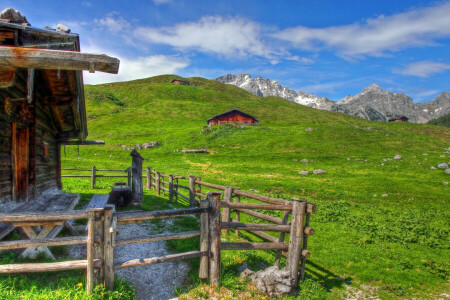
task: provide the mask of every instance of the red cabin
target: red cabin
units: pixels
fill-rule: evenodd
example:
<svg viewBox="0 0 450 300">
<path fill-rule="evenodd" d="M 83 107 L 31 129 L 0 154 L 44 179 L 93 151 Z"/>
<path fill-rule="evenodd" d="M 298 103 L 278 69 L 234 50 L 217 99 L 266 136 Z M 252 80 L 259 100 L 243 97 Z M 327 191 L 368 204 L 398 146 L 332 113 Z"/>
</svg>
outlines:
<svg viewBox="0 0 450 300">
<path fill-rule="evenodd" d="M 259 121 L 254 117 L 235 108 L 229 111 L 214 116 L 208 119 L 207 118 L 207 122 L 208 126 L 221 125 L 221 124 L 234 123 L 240 123 L 246 125 L 259 124 Z"/>
<path fill-rule="evenodd" d="M 173 84 L 182 85 L 189 85 L 191 84 L 187 81 L 177 79 L 173 79 L 171 83 Z"/>
<path fill-rule="evenodd" d="M 408 122 L 408 118 L 404 116 L 401 116 L 401 117 L 390 119 L 389 118 L 388 122 Z"/>
</svg>

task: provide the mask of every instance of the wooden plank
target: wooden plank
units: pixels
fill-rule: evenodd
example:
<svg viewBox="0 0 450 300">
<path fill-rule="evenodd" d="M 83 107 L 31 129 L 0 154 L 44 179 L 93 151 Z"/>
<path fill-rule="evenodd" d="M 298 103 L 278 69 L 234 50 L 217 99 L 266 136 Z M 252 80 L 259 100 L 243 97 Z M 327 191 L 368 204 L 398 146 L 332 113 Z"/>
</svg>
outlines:
<svg viewBox="0 0 450 300">
<path fill-rule="evenodd" d="M 274 243 L 221 243 L 221 249 L 224 250 L 287 250 L 288 248 L 288 243 L 281 242 L 278 242 Z"/>
<path fill-rule="evenodd" d="M 35 239 L 25 240 L 6 241 L 0 242 L 0 250 L 22 249 L 32 247 L 40 247 L 47 246 L 45 247 L 54 246 L 72 245 L 79 244 L 87 244 L 87 237 L 77 236 L 75 237 L 50 238 Z"/>
<path fill-rule="evenodd" d="M 306 214 L 305 221 L 305 227 L 304 232 L 305 234 L 302 247 L 305 251 L 307 248 L 308 235 L 309 236 L 310 236 L 314 234 L 314 232 L 313 228 L 309 227 L 310 219 L 310 215 L 312 214 L 308 213 Z M 303 280 L 304 280 L 305 275 L 306 261 L 306 257 L 302 257 L 301 265 L 300 270 L 300 279 Z M 307 207 L 307 211 L 308 212 L 308 208 Z"/>
<path fill-rule="evenodd" d="M 189 177 L 189 197 L 190 207 L 194 207 L 195 195 L 195 176 L 192 174 L 190 174 Z"/>
<path fill-rule="evenodd" d="M 281 261 L 282 251 L 277 251 L 277 252 L 274 264 L 275 266 L 279 266 L 279 265 Z M 291 213 L 287 211 L 285 211 L 283 215 L 282 224 L 284 225 L 288 224 L 289 213 Z M 284 232 L 280 232 L 279 239 L 278 241 L 280 242 L 284 242 L 285 240 L 285 234 Z"/>
<path fill-rule="evenodd" d="M 201 208 L 187 208 L 185 209 L 179 209 L 160 211 L 146 211 L 124 212 L 120 212 L 116 213 L 117 219 L 118 224 L 124 224 L 122 223 L 141 221 L 149 219 L 166 218 L 171 217 L 188 215 L 197 214 L 203 213 L 207 211 L 207 209 Z"/>
<path fill-rule="evenodd" d="M 208 213 L 207 212 L 200 214 L 200 252 L 209 252 L 209 228 Z M 199 276 L 200 279 L 208 279 L 208 271 L 209 267 L 208 263 L 209 257 L 205 256 L 200 257 Z M 199 203 L 200 208 L 209 209 L 209 202 L 204 200 Z"/>
<path fill-rule="evenodd" d="M 34 213 L 30 212 L 18 213 L 0 213 L 0 222 L 12 222 L 33 221 L 54 221 L 78 219 L 87 219 L 87 213 L 82 210 L 77 210 L 75 211 L 46 212 Z"/>
<path fill-rule="evenodd" d="M 109 196 L 108 194 L 94 194 L 86 207 L 86 210 L 96 208 L 102 208 L 106 207 L 106 206 Z"/>
<path fill-rule="evenodd" d="M 242 223 L 226 222 L 222 222 L 221 228 L 225 228 L 234 229 L 248 230 L 267 231 L 286 232 L 290 232 L 290 226 L 288 225 L 280 225 L 264 224 Z"/>
<path fill-rule="evenodd" d="M 283 223 L 282 219 L 280 219 L 276 217 L 271 216 L 258 212 L 246 209 L 235 209 L 237 213 L 237 211 L 242 212 L 249 215 L 265 220 L 279 225 L 282 225 Z M 239 221 L 238 219 L 237 221 Z"/>
<path fill-rule="evenodd" d="M 266 233 L 262 231 L 249 230 L 247 231 L 258 236 L 264 239 L 275 243 L 279 242 L 279 239 Z"/>
<path fill-rule="evenodd" d="M 240 203 L 220 202 L 223 207 L 235 208 L 254 209 L 276 210 L 291 211 L 292 209 L 292 205 L 278 205 L 268 204 L 248 203 Z"/>
<path fill-rule="evenodd" d="M 95 284 L 94 269 L 94 252 L 95 234 L 94 230 L 95 216 L 95 210 L 92 209 L 88 211 L 89 218 L 88 219 L 88 226 L 87 249 L 87 264 L 86 268 L 87 272 L 86 278 L 87 276 L 86 284 L 87 294 L 89 295 L 92 291 Z"/>
<path fill-rule="evenodd" d="M 181 253 L 177 254 L 173 254 L 160 257 L 147 258 L 135 259 L 117 263 L 114 264 L 115 269 L 119 269 L 126 268 L 141 266 L 151 265 L 159 263 L 170 262 L 185 259 L 195 258 L 203 256 L 208 255 L 208 251 L 191 251 L 189 252 Z"/>
<path fill-rule="evenodd" d="M 304 218 L 306 210 L 306 202 L 294 201 L 293 206 L 291 226 L 289 242 L 288 256 L 287 261 L 287 268 L 290 273 L 290 279 L 292 286 L 297 286 L 298 278 L 298 274 L 299 262 L 301 258 L 302 250 L 302 245 L 304 233 Z"/>
<path fill-rule="evenodd" d="M 74 51 L 67 51 L 17 47 L 2 46 L 0 49 L 0 57 L 3 57 L 0 61 L 0 66 L 5 66 L 23 68 L 27 68 L 61 70 L 87 70 L 91 72 L 97 71 L 115 74 L 118 73 L 120 61 L 116 58 L 98 54 L 82 53 Z"/>
<path fill-rule="evenodd" d="M 189 197 L 186 196 L 175 190 L 174 192 L 177 196 L 178 195 L 188 201 L 190 200 Z"/>
<path fill-rule="evenodd" d="M 220 285 L 221 263 L 221 246 L 220 235 L 221 231 L 220 212 L 220 199 L 221 193 L 217 192 L 208 192 L 207 197 L 209 204 L 210 209 L 209 216 L 209 240 L 210 244 L 209 259 L 209 269 L 210 283 L 211 287 L 217 287 Z"/>
<path fill-rule="evenodd" d="M 231 221 L 230 216 L 230 208 L 226 206 L 222 205 L 223 206 L 222 215 L 222 222 L 229 222 Z M 233 189 L 232 187 L 226 187 L 224 194 L 224 202 L 229 203 L 232 201 L 232 197 Z M 225 234 L 229 233 L 228 232 L 228 229 L 222 229 L 222 233 Z"/>
<path fill-rule="evenodd" d="M 226 188 L 226 186 L 219 185 L 206 182 L 199 180 L 195 180 L 195 183 L 206 186 L 217 189 L 221 190 L 225 190 Z"/>
<path fill-rule="evenodd" d="M 114 205 L 106 205 L 104 213 L 104 239 L 103 243 L 104 247 L 104 265 L 103 263 L 104 271 L 103 269 L 104 276 L 105 288 L 109 290 L 114 290 L 114 256 L 113 233 L 109 232 L 113 221 Z"/>
<path fill-rule="evenodd" d="M 154 235 L 147 237 L 142 237 L 123 239 L 118 239 L 116 242 L 117 245 L 121 245 L 139 243 L 158 241 L 166 240 L 170 240 L 183 239 L 190 238 L 198 236 L 200 236 L 200 231 L 188 231 L 190 232 L 172 233 L 166 233 Z"/>
<path fill-rule="evenodd" d="M 243 196 L 254 199 L 262 201 L 267 203 L 283 205 L 285 204 L 286 200 L 283 200 L 267 196 L 260 195 L 244 191 L 240 190 L 237 190 L 233 192 L 237 195 Z"/>
<path fill-rule="evenodd" d="M 8 264 L 0 265 L 0 274 L 17 273 L 42 272 L 46 272 L 66 270 L 85 269 L 87 266 L 87 260 L 75 260 L 73 261 L 58 262 L 46 263 L 39 263 L 17 264 Z"/>
<path fill-rule="evenodd" d="M 186 189 L 190 190 L 189 189 L 189 187 L 187 186 L 178 184 L 174 184 L 174 186 Z"/>
</svg>

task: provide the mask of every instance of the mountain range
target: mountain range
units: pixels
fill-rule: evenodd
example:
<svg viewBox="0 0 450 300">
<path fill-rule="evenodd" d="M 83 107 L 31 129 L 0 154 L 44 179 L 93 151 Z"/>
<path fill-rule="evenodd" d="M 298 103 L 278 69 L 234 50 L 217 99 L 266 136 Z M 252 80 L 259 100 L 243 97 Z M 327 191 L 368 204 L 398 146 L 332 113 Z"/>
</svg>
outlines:
<svg viewBox="0 0 450 300">
<path fill-rule="evenodd" d="M 403 116 L 407 117 L 409 122 L 418 123 L 425 123 L 430 120 L 444 116 L 450 113 L 450 93 L 444 91 L 434 99 L 428 102 L 422 103 L 414 103 L 412 98 L 402 93 L 392 93 L 382 89 L 377 84 L 373 84 L 366 88 L 356 95 L 349 95 L 338 101 L 333 101 L 325 97 L 321 97 L 301 91 L 297 92 L 289 88 L 283 86 L 275 80 L 265 79 L 261 77 L 253 78 L 248 74 L 240 74 L 238 75 L 228 74 L 214 79 L 219 82 L 236 86 L 261 97 L 272 96 L 277 96 L 299 104 L 315 108 L 320 109 L 344 113 L 370 120 L 383 121 L 399 118 Z"/>
</svg>

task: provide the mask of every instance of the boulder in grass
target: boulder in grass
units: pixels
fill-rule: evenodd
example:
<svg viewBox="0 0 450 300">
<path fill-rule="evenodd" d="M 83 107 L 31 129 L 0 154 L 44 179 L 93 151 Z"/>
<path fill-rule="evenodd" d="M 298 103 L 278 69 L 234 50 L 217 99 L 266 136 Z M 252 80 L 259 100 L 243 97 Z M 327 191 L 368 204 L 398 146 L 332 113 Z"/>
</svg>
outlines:
<svg viewBox="0 0 450 300">
<path fill-rule="evenodd" d="M 281 297 L 284 295 L 289 294 L 292 290 L 289 271 L 284 269 L 280 270 L 277 266 L 273 266 L 263 270 L 256 272 L 253 276 L 252 281 L 258 289 L 266 294 L 271 297 Z"/>
<path fill-rule="evenodd" d="M 395 155 L 394 158 L 394 160 L 399 160 L 403 157 L 400 155 Z"/>
<path fill-rule="evenodd" d="M 299 172 L 300 175 L 307 176 L 309 175 L 309 172 L 304 170 L 303 170 Z"/>
<path fill-rule="evenodd" d="M 430 169 L 432 170 L 436 170 L 437 168 L 433 166 L 431 166 Z"/>
<path fill-rule="evenodd" d="M 313 172 L 315 175 L 319 175 L 326 174 L 326 171 L 321 169 L 316 169 L 318 170 L 314 170 Z"/>
<path fill-rule="evenodd" d="M 450 168 L 447 168 L 445 171 L 446 174 L 450 174 Z"/>
<path fill-rule="evenodd" d="M 302 159 L 301 162 L 303 163 L 307 163 L 310 162 L 306 159 Z"/>
<path fill-rule="evenodd" d="M 441 169 L 448 169 L 449 167 L 450 166 L 446 163 L 439 163 L 437 167 Z"/>
</svg>

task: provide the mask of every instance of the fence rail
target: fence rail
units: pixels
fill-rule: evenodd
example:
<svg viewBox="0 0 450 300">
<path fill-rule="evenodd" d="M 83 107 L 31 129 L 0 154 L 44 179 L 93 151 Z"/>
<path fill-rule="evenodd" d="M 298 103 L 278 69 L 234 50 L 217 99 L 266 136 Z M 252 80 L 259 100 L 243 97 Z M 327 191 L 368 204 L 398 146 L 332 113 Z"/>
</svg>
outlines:
<svg viewBox="0 0 450 300">
<path fill-rule="evenodd" d="M 91 187 L 95 189 L 97 177 L 98 178 L 127 178 L 128 180 L 128 185 L 132 185 L 131 184 L 132 173 L 130 168 L 121 170 L 119 169 L 98 169 L 94 166 L 90 169 L 85 169 L 67 168 L 63 168 L 60 170 L 65 171 L 77 171 L 86 172 L 88 171 L 92 173 L 88 175 L 82 174 L 64 174 L 60 176 L 63 178 L 91 178 Z M 125 172 L 128 174 L 117 174 L 109 175 L 101 174 L 97 174 L 97 172 Z"/>
</svg>

